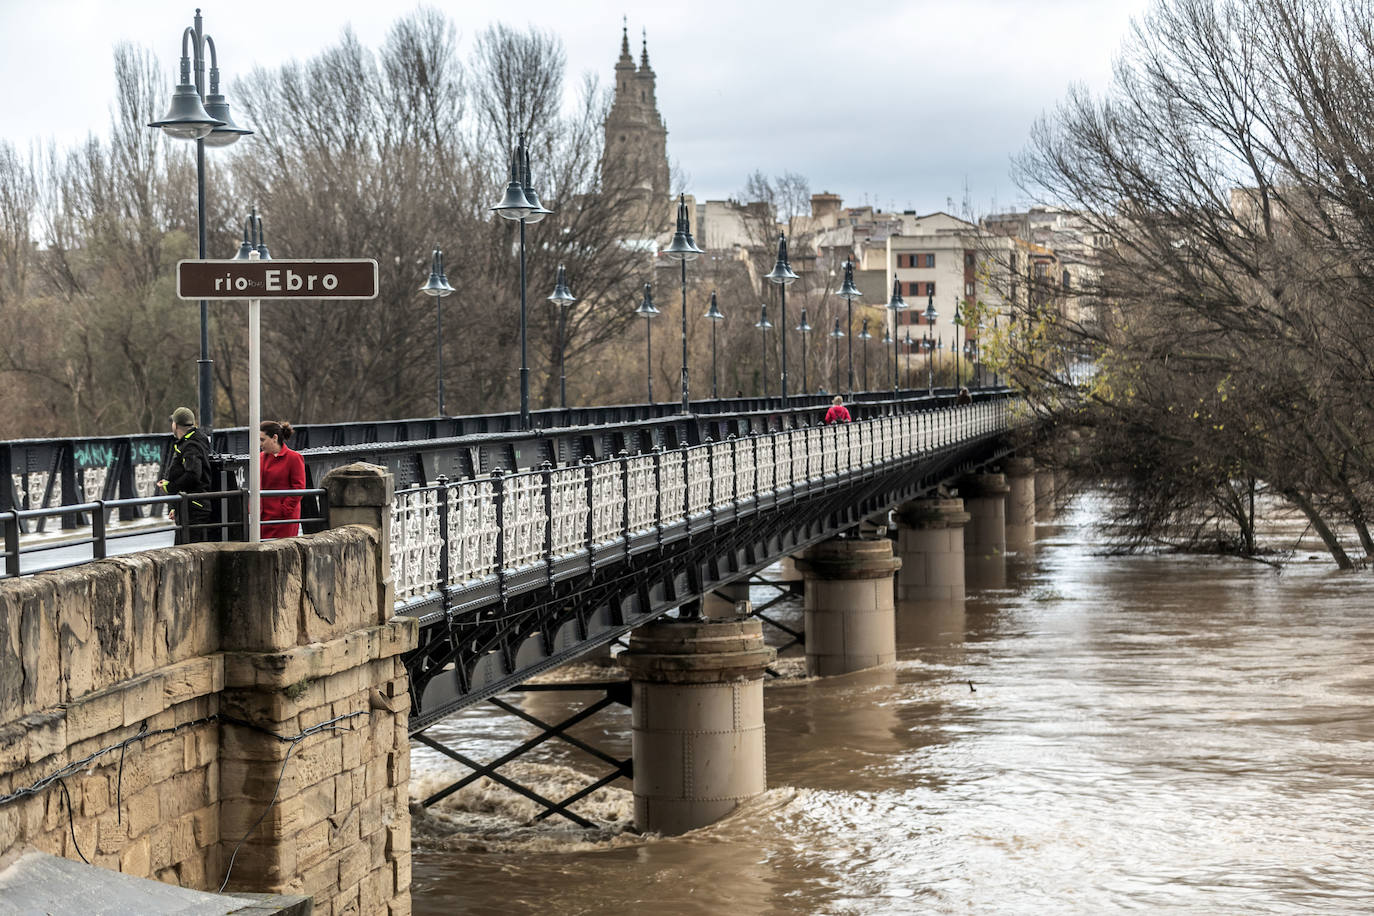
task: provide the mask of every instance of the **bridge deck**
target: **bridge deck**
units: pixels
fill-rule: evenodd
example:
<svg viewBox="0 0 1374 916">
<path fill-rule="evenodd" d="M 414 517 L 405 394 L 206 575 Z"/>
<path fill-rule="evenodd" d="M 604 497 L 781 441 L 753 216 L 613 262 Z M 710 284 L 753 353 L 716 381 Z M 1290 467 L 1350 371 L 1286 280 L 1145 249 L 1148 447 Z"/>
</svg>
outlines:
<svg viewBox="0 0 1374 916">
<path fill-rule="evenodd" d="M 620 421 L 598 426 L 483 432 L 453 437 L 423 438 L 443 430 L 432 420 L 421 430 L 400 421 L 391 432 L 421 436 L 407 441 L 374 441 L 305 451 L 311 486 L 329 469 L 361 459 L 389 468 L 397 483 L 389 546 L 399 611 L 421 619 L 421 644 L 407 661 L 411 677 L 413 733 L 457 709 L 502 691 L 702 595 L 827 537 L 854 529 L 860 522 L 1006 452 L 1003 438 L 1015 419 L 1011 392 L 1002 389 L 977 391 L 971 404 L 956 405 L 952 393 L 866 396 L 851 404 L 855 423 L 820 427 L 820 403 L 783 411 L 778 404 L 744 402 L 745 410 L 682 414 L 665 405 L 639 405 L 643 418 L 625 423 L 618 408 L 606 415 Z M 3 502 L 50 505 L 60 491 L 63 527 L 93 526 L 103 554 L 106 516 L 145 513 L 153 499 L 90 504 L 141 486 L 156 470 L 149 442 L 123 436 L 103 451 L 69 440 L 0 443 L 1 480 L 0 519 L 4 526 L 5 570 L 19 572 L 19 532 L 26 517 L 37 520 L 43 511 L 8 512 Z M 19 455 L 50 462 L 45 470 L 13 473 Z M 313 490 L 302 507 L 307 518 L 325 515 Z M 242 487 L 234 471 L 243 459 L 229 459 L 226 490 Z M 236 490 L 229 498 L 229 515 L 242 514 Z"/>
<path fill-rule="evenodd" d="M 779 431 L 579 463 L 412 488 L 396 493 L 392 523 L 392 567 L 400 611 L 421 619 L 420 648 L 408 659 L 412 693 L 411 731 L 419 731 L 453 711 L 504 690 L 701 595 L 827 537 L 852 529 L 867 518 L 1006 453 L 1004 438 L 1013 421 L 1009 399 L 999 399 L 831 426 Z"/>
</svg>

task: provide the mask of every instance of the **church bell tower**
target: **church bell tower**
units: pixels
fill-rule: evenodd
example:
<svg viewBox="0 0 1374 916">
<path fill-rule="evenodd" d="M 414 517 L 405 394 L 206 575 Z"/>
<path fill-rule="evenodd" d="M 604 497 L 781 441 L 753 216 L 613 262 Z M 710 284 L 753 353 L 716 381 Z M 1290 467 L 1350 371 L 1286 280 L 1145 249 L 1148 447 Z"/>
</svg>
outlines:
<svg viewBox="0 0 1374 916">
<path fill-rule="evenodd" d="M 602 165 L 603 179 L 622 179 L 627 172 L 638 194 L 653 213 L 662 208 L 666 213 L 666 204 L 670 191 L 670 176 L 666 150 L 667 131 L 657 108 L 655 89 L 656 76 L 650 66 L 645 36 L 638 67 L 630 53 L 627 23 L 622 30 L 621 54 L 615 66 L 615 91 L 612 105 L 605 122 L 605 141 Z M 611 170 L 618 170 L 618 175 L 611 175 Z"/>
</svg>

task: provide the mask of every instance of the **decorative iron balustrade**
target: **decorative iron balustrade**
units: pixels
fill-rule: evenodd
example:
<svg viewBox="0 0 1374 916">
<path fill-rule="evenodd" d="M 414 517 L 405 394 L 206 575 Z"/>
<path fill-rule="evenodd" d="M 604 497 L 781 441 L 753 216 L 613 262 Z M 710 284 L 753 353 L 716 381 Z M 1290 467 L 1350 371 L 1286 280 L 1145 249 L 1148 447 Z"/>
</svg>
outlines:
<svg viewBox="0 0 1374 916">
<path fill-rule="evenodd" d="M 805 492 L 1009 429 L 1016 401 L 999 399 L 892 417 L 750 435 L 746 437 L 595 461 L 587 458 L 578 466 L 505 473 L 398 491 L 393 502 L 391 537 L 392 570 L 398 606 L 421 602 L 441 588 L 483 582 L 541 564 L 547 564 L 729 512 L 746 513 L 763 499 L 782 500 L 795 491 Z"/>
<path fill-rule="evenodd" d="M 520 427 L 520 413 L 296 425 L 291 445 L 306 458 L 308 485 L 314 486 L 330 469 L 358 460 L 387 464 L 400 485 L 435 482 L 433 477 L 419 478 L 417 453 L 444 451 L 454 439 L 480 443 L 477 456 L 460 449 L 448 459 L 464 467 L 447 468 L 450 476 L 470 477 L 490 467 L 534 466 L 507 460 L 505 447 L 525 446 L 531 439 L 576 437 L 589 428 L 646 430 L 679 437 L 678 441 L 703 441 L 699 431 L 722 438 L 719 430 L 745 423 L 756 427 L 782 415 L 817 417 L 831 404 L 828 395 L 793 395 L 785 408 L 778 398 L 705 399 L 692 402 L 690 415 L 682 415 L 678 403 L 616 405 L 539 410 L 532 412 L 533 430 Z M 119 502 L 121 521 L 136 521 L 165 511 L 159 503 L 138 503 L 133 500 L 153 497 L 171 437 L 164 433 L 72 438 L 0 440 L 0 511 L 48 509 L 93 502 Z M 849 407 L 857 421 L 918 405 L 954 402 L 954 389 L 932 392 L 883 390 L 850 394 Z M 237 488 L 246 458 L 256 452 L 256 433 L 240 427 L 211 430 L 211 449 L 227 472 L 220 484 L 226 489 Z M 22 528 L 84 527 L 75 510 L 25 519 Z M 997 388 L 974 391 L 975 399 L 1001 396 Z"/>
</svg>

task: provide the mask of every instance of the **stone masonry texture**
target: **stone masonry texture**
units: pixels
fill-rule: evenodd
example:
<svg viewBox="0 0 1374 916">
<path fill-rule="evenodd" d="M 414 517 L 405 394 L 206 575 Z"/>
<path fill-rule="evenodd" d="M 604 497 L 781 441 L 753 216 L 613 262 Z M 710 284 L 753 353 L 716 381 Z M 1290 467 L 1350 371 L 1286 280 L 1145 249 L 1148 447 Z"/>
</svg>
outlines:
<svg viewBox="0 0 1374 916">
<path fill-rule="evenodd" d="M 400 655 L 416 645 L 414 620 L 390 617 L 389 564 L 377 526 L 349 525 L 311 536 L 256 544 L 195 545 L 100 561 L 79 568 L 0 582 L 0 798 L 15 795 L 66 769 L 64 778 L 0 804 L 0 868 L 29 848 L 197 890 L 218 890 L 234 856 L 228 890 L 311 895 L 315 914 L 398 914 L 410 911 L 408 686 Z"/>
</svg>

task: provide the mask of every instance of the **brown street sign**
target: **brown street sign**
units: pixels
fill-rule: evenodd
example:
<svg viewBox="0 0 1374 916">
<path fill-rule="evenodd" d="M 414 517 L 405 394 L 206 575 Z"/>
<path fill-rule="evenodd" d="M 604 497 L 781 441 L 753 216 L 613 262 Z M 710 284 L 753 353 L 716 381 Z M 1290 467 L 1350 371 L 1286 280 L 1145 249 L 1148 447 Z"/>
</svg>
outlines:
<svg viewBox="0 0 1374 916">
<path fill-rule="evenodd" d="M 264 260 L 181 260 L 177 266 L 177 296 L 189 300 L 210 299 L 241 300 L 264 299 L 374 299 L 378 294 L 378 263 L 372 259 Z"/>
</svg>

